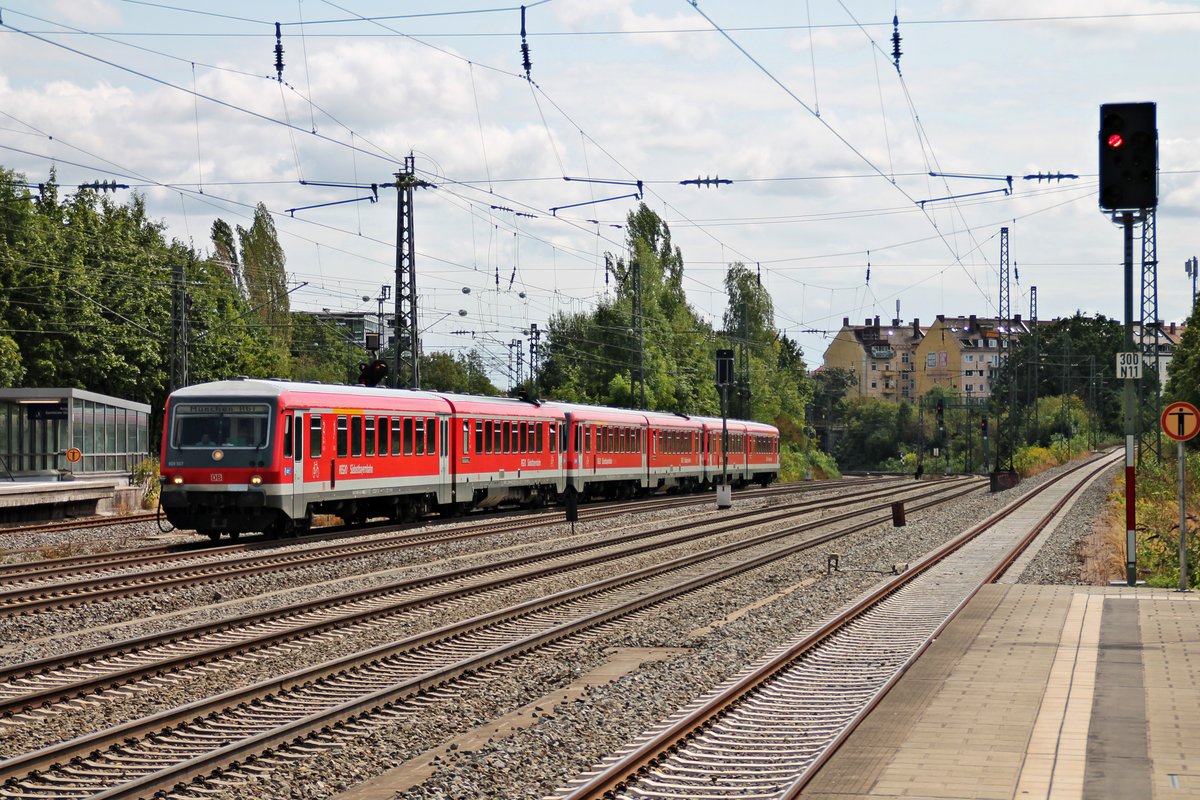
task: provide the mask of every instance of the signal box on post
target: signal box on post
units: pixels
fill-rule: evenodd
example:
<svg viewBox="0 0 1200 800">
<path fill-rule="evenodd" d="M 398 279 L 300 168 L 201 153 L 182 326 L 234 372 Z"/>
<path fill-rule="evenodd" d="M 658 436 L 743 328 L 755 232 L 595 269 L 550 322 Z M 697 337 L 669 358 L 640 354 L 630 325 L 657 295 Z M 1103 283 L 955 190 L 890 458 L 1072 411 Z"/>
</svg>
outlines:
<svg viewBox="0 0 1200 800">
<path fill-rule="evenodd" d="M 1157 204 L 1157 182 L 1158 148 L 1156 121 L 1156 104 L 1151 102 L 1103 104 L 1100 109 L 1099 150 L 1099 204 L 1102 209 L 1112 211 L 1133 211 L 1156 208 Z"/>
</svg>

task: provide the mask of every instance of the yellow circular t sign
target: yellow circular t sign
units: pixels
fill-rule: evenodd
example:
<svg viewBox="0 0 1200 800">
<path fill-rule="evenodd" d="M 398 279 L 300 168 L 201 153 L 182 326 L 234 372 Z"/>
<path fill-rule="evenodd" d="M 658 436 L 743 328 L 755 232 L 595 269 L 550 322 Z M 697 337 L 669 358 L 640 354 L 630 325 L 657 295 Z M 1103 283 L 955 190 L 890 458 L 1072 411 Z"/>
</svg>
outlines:
<svg viewBox="0 0 1200 800">
<path fill-rule="evenodd" d="M 80 461 L 82 457 L 82 451 L 78 448 L 72 447 L 66 451 L 65 455 L 67 460 L 72 463 L 75 463 Z"/>
<path fill-rule="evenodd" d="M 1179 401 L 1169 404 L 1163 411 L 1160 418 L 1161 427 L 1168 437 L 1180 442 L 1190 440 L 1200 432 L 1200 412 L 1194 404 Z"/>
</svg>

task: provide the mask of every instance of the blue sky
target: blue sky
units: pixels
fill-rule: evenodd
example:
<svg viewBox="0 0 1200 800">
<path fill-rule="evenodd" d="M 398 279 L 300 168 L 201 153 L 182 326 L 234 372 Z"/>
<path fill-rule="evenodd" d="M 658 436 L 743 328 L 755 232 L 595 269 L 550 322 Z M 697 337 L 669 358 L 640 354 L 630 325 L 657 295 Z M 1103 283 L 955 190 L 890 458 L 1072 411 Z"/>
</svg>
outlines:
<svg viewBox="0 0 1200 800">
<path fill-rule="evenodd" d="M 634 199 L 602 200 L 636 191 L 627 182 L 643 181 L 645 201 L 668 221 L 685 258 L 689 299 L 717 324 L 724 309 L 722 279 L 728 262 L 758 265 L 775 300 L 778 326 L 800 341 L 813 368 L 842 318 L 900 317 L 996 313 L 1000 226 L 1010 228 L 1014 310 L 1027 315 L 1029 286 L 1038 285 L 1040 316 L 1122 312 L 1120 230 L 1096 208 L 1096 132 L 1101 102 L 1157 101 L 1161 147 L 1158 234 L 1161 317 L 1181 321 L 1191 305 L 1183 263 L 1200 249 L 1191 232 L 1200 197 L 1195 59 L 1200 4 L 1167 2 L 955 0 L 943 3 L 662 1 L 549 0 L 526 8 L 533 86 L 523 78 L 519 7 L 483 2 L 266 1 L 257 3 L 93 0 L 14 0 L 4 4 L 0 60 L 0 163 L 41 181 L 53 163 L 63 184 L 116 178 L 138 187 L 171 235 L 205 248 L 214 217 L 245 225 L 256 201 L 272 210 L 295 282 L 294 308 L 374 311 L 381 285 L 394 279 L 395 196 L 286 214 L 289 208 L 367 196 L 369 191 L 300 185 L 300 180 L 351 183 L 385 182 L 410 150 L 423 177 L 439 187 L 417 193 L 417 262 L 427 348 L 485 347 L 503 361 L 501 345 L 555 312 L 592 308 L 605 294 L 603 253 L 624 251 L 622 222 Z M 284 86 L 274 80 L 275 21 L 283 23 Z M 1077 173 L 1077 180 L 1041 184 L 1020 177 L 1037 172 Z M 900 15 L 900 73 L 891 59 L 892 14 Z M 919 203 L 1003 187 L 1014 175 L 1014 192 Z M 703 189 L 680 182 L 717 175 L 734 183 Z M 930 178 L 930 170 L 978 178 Z"/>
</svg>

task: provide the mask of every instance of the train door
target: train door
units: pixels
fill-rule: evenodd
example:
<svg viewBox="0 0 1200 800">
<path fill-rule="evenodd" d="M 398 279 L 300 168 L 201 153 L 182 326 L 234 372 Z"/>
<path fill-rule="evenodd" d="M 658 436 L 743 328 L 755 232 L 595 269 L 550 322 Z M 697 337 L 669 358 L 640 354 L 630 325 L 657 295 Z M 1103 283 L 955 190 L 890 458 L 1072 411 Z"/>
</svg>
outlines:
<svg viewBox="0 0 1200 800">
<path fill-rule="evenodd" d="M 438 421 L 440 429 L 438 447 L 438 476 L 437 480 L 438 502 L 442 504 L 447 504 L 453 502 L 454 495 L 453 488 L 453 477 L 451 463 L 452 454 L 449 417 L 445 416 L 438 416 Z"/>
<path fill-rule="evenodd" d="M 304 495 L 304 480 L 306 463 L 304 459 L 304 436 L 306 416 L 303 412 L 297 411 L 284 417 L 284 431 L 283 454 L 285 463 L 283 471 L 284 479 L 282 505 L 284 512 L 293 519 L 302 519 L 306 513 L 306 501 Z"/>
</svg>

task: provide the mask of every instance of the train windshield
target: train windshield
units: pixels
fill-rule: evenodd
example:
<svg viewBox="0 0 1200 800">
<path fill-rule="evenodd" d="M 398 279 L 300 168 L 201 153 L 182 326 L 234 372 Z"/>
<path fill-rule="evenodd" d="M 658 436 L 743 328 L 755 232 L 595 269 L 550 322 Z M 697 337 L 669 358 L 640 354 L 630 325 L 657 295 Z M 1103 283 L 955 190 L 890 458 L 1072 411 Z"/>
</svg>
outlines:
<svg viewBox="0 0 1200 800">
<path fill-rule="evenodd" d="M 246 449 L 264 449 L 269 441 L 270 406 L 263 404 L 217 405 L 181 404 L 174 408 L 174 423 L 171 441 L 172 446 L 177 449 L 205 448 Z"/>
</svg>

